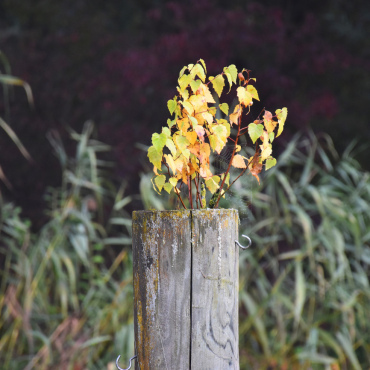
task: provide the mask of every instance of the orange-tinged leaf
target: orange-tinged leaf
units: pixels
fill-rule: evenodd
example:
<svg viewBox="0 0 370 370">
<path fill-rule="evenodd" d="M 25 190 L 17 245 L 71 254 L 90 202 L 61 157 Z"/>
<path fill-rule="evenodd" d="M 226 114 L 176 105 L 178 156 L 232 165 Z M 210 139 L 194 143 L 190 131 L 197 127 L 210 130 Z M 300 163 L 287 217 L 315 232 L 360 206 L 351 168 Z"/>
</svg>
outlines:
<svg viewBox="0 0 370 370">
<path fill-rule="evenodd" d="M 250 169 L 251 174 L 258 180 L 258 183 L 260 183 L 259 177 L 258 175 L 262 170 L 262 164 L 260 163 L 254 163 L 252 167 Z"/>
<path fill-rule="evenodd" d="M 186 118 L 178 119 L 177 121 L 177 125 L 179 129 L 183 132 L 186 132 L 190 126 L 189 120 L 187 116 Z"/>
<path fill-rule="evenodd" d="M 193 131 L 189 131 L 185 133 L 185 136 L 188 140 L 191 145 L 192 145 L 196 142 L 197 138 L 197 133 Z"/>
<path fill-rule="evenodd" d="M 203 178 L 207 179 L 212 177 L 213 175 L 208 165 L 201 165 L 200 170 L 200 176 Z"/>
<path fill-rule="evenodd" d="M 277 122 L 273 120 L 268 120 L 270 121 L 264 121 L 264 125 L 266 129 L 269 134 L 273 132 L 278 122 Z"/>
<path fill-rule="evenodd" d="M 244 160 L 242 156 L 238 154 L 236 154 L 233 158 L 232 162 L 232 166 L 233 166 L 237 168 L 246 168 L 246 165 Z"/>
<path fill-rule="evenodd" d="M 200 156 L 199 158 L 201 163 L 209 163 L 210 151 L 210 146 L 208 143 L 204 143 L 200 145 Z"/>
<path fill-rule="evenodd" d="M 237 94 L 240 104 L 245 106 L 245 107 L 249 106 L 252 101 L 252 97 L 251 93 L 247 91 L 244 87 L 241 86 L 237 88 Z"/>
<path fill-rule="evenodd" d="M 239 104 L 235 106 L 234 111 L 229 117 L 230 117 L 230 121 L 231 125 L 234 124 L 238 125 L 239 117 L 241 116 L 242 112 L 242 108 L 240 104 Z"/>
</svg>

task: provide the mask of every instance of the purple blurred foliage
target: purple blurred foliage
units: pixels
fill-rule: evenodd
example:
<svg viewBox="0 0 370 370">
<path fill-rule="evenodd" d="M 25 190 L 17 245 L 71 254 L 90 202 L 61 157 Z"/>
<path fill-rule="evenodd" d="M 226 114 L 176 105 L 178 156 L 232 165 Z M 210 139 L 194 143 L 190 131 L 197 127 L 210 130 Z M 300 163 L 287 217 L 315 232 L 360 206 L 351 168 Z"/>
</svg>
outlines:
<svg viewBox="0 0 370 370">
<path fill-rule="evenodd" d="M 166 101 L 174 95 L 179 71 L 183 65 L 196 62 L 200 58 L 205 59 L 209 75 L 216 75 L 225 66 L 232 64 L 252 70 L 252 76 L 257 78 L 257 87 L 263 104 L 258 109 L 265 107 L 271 111 L 287 105 L 289 112 L 285 136 L 286 140 L 297 131 L 312 128 L 329 132 L 341 147 L 356 135 L 369 139 L 368 125 L 365 121 L 370 109 L 359 90 L 370 88 L 362 76 L 370 71 L 370 63 L 365 50 L 361 52 L 365 37 L 353 42 L 345 38 L 334 28 L 341 15 L 331 11 L 332 1 L 324 1 L 321 7 L 315 1 L 317 13 L 303 6 L 294 12 L 283 5 L 289 1 L 268 5 L 255 2 L 238 2 L 228 7 L 208 0 L 193 0 L 188 2 L 158 1 L 156 6 L 144 1 L 105 5 L 97 2 L 68 1 L 63 5 L 50 5 L 42 0 L 38 0 L 36 10 L 19 0 L 3 4 L 5 26 L 0 28 L 0 47 L 8 56 L 15 74 L 27 80 L 33 88 L 36 104 L 36 111 L 29 110 L 21 91 L 16 90 L 11 105 L 11 123 L 35 159 L 36 165 L 25 164 L 8 138 L 0 138 L 2 164 L 14 186 L 13 192 L 8 194 L 30 208 L 37 206 L 46 185 L 56 185 L 59 181 L 59 171 L 45 137 L 47 130 L 56 129 L 66 138 L 65 125 L 79 130 L 85 120 L 92 119 L 96 122 L 101 140 L 112 145 L 118 178 L 127 180 L 133 193 L 138 191 L 138 174 L 142 169 L 146 154 L 135 146 L 135 142 L 149 145 L 151 134 L 165 124 L 168 116 Z"/>
</svg>

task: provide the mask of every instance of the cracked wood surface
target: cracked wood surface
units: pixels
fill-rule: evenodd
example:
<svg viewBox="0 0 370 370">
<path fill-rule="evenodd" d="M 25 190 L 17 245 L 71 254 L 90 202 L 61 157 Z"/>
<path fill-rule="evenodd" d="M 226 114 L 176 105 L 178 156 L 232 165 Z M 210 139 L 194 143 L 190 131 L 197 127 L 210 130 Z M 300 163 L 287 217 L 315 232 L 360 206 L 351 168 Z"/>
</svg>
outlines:
<svg viewBox="0 0 370 370">
<path fill-rule="evenodd" d="M 133 213 L 133 230 L 135 342 L 138 359 L 134 368 L 143 370 L 170 369 L 214 370 L 221 369 L 239 369 L 238 338 L 238 249 L 235 245 L 235 241 L 238 237 L 238 213 L 234 210 L 219 210 L 156 211 L 138 211 Z"/>
</svg>

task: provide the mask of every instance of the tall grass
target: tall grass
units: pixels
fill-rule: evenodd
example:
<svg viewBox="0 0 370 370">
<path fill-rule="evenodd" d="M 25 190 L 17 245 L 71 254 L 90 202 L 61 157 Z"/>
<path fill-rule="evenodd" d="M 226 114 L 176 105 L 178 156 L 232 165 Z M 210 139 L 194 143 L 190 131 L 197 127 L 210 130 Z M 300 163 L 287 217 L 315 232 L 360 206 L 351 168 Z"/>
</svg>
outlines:
<svg viewBox="0 0 370 370">
<path fill-rule="evenodd" d="M 283 368 L 319 368 L 361 369 L 370 367 L 370 287 L 369 283 L 370 247 L 370 174 L 362 170 L 352 154 L 353 146 L 348 148 L 340 157 L 336 152 L 329 137 L 295 137 L 280 157 L 277 166 L 268 172 L 263 180 L 263 187 L 253 194 L 244 194 L 252 203 L 248 218 L 249 225 L 242 231 L 250 235 L 255 244 L 249 251 L 240 253 L 241 301 L 240 345 L 242 362 L 241 367 L 246 369 Z"/>
<path fill-rule="evenodd" d="M 75 158 L 68 158 L 59 137 L 55 135 L 49 137 L 61 164 L 63 179 L 60 189 L 49 189 L 47 196 L 50 221 L 36 234 L 31 234 L 29 223 L 20 218 L 20 210 L 10 204 L 1 206 L 0 241 L 1 281 L 0 294 L 0 362 L 3 369 L 97 369 L 112 368 L 114 360 L 119 353 L 126 359 L 134 353 L 133 327 L 132 270 L 132 258 L 128 248 L 123 247 L 131 244 L 131 218 L 123 209 L 132 199 L 124 196 L 124 188 L 116 189 L 108 179 L 110 163 L 99 159 L 99 154 L 110 149 L 93 138 L 93 125 L 87 122 L 82 133 L 70 132 L 77 144 Z"/>
<path fill-rule="evenodd" d="M 249 235 L 253 242 L 252 248 L 240 252 L 240 364 L 242 369 L 361 369 L 370 367 L 370 198 L 370 174 L 362 170 L 352 154 L 353 145 L 339 157 L 329 137 L 296 136 L 279 157 L 277 166 L 265 173 L 261 187 L 251 186 L 250 181 L 256 181 L 250 176 L 243 176 L 233 192 L 220 206 L 240 209 L 241 217 L 240 233 Z M 150 177 L 143 175 L 141 189 L 146 191 L 143 197 L 147 207 L 166 208 L 172 205 L 170 200 L 161 200 L 150 188 Z M 244 202 L 250 207 L 239 207 Z"/>
</svg>

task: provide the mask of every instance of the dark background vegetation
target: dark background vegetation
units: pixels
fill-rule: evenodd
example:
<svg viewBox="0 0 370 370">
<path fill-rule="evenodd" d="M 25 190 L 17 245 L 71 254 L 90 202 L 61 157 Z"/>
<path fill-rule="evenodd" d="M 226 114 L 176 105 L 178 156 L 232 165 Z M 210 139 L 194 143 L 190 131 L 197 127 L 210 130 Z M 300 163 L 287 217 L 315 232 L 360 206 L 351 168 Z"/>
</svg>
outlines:
<svg viewBox="0 0 370 370">
<path fill-rule="evenodd" d="M 257 86 L 265 106 L 272 110 L 284 106 L 288 106 L 289 114 L 284 138 L 287 142 L 296 131 L 310 129 L 330 133 L 339 152 L 355 137 L 364 142 L 369 141 L 370 89 L 370 7 L 366 1 L 325 0 L 305 2 L 289 0 L 255 2 L 194 0 L 189 2 L 133 0 L 121 1 L 75 0 L 57 1 L 35 0 L 31 2 L 20 0 L 2 0 L 0 4 L 0 48 L 8 57 L 13 73 L 29 82 L 33 90 L 35 101 L 35 110 L 29 109 L 23 89 L 14 89 L 11 101 L 9 122 L 34 158 L 33 164 L 26 162 L 8 137 L 0 135 L 0 155 L 3 168 L 13 186 L 12 190 L 3 189 L 6 196 L 22 206 L 24 214 L 32 219 L 34 227 L 38 228 L 43 222 L 43 195 L 46 187 L 60 183 L 60 170 L 46 137 L 48 131 L 57 129 L 63 138 L 67 136 L 66 126 L 79 130 L 87 119 L 92 119 L 97 125 L 99 138 L 112 146 L 117 179 L 128 181 L 130 194 L 138 192 L 139 173 L 145 161 L 145 153 L 136 147 L 135 143 L 149 144 L 151 134 L 162 126 L 168 116 L 166 101 L 174 95 L 178 72 L 182 66 L 202 58 L 206 61 L 210 74 L 217 74 L 223 66 L 234 63 L 239 68 L 249 68 L 257 79 Z M 369 169 L 368 160 L 361 161 Z M 0 106 L 2 116 L 5 107 Z"/>
</svg>

